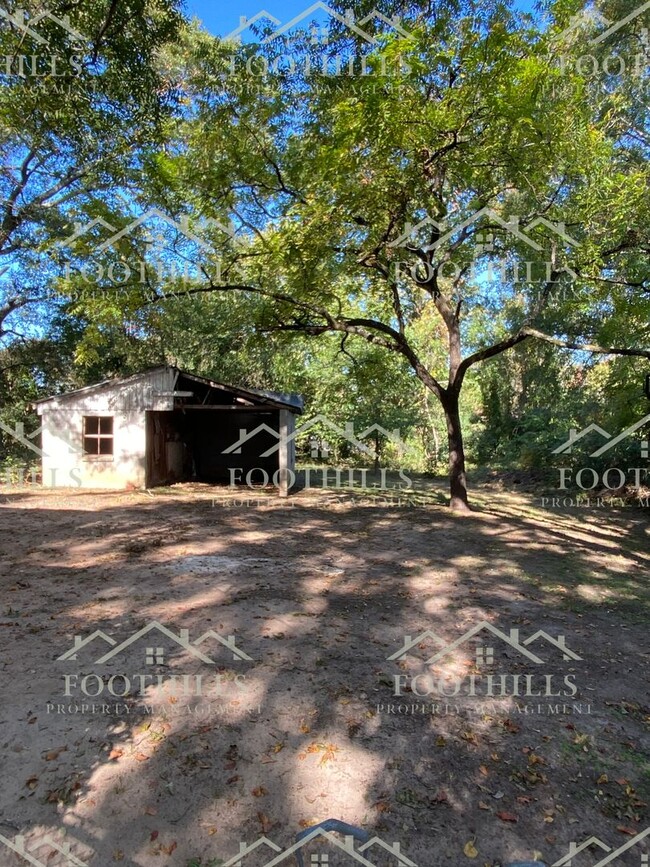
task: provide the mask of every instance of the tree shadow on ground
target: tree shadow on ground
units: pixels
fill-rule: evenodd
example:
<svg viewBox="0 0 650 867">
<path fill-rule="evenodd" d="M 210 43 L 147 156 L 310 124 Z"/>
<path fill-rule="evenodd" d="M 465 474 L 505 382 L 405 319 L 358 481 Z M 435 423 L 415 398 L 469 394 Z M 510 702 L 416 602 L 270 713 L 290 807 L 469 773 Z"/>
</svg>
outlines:
<svg viewBox="0 0 650 867">
<path fill-rule="evenodd" d="M 649 557 L 644 516 L 614 516 L 594 527 L 583 517 L 539 513 L 528 504 L 485 494 L 475 514 L 459 517 L 438 506 L 393 508 L 354 502 L 267 504 L 257 509 L 214 504 L 204 492 L 167 494 L 8 496 L 2 511 L 2 587 L 4 783 L 1 834 L 65 827 L 87 850 L 87 864 L 178 865 L 229 858 L 264 833 L 285 849 L 301 828 L 334 816 L 399 844 L 417 865 L 458 865 L 466 842 L 473 841 L 482 864 L 542 854 L 551 863 L 594 833 L 616 847 L 647 825 L 647 765 L 642 760 L 648 667 L 646 631 L 636 618 L 649 593 L 639 576 Z M 546 646 L 541 668 L 497 637 L 478 634 L 430 669 L 426 661 L 440 646 L 426 637 L 400 659 L 389 661 L 409 637 L 430 631 L 449 643 L 483 620 L 525 639 L 540 630 L 564 640 L 581 659 L 565 660 L 556 647 Z M 238 660 L 214 637 L 200 645 L 216 664 L 206 664 L 165 635 L 144 636 L 105 664 L 97 664 L 96 642 L 79 651 L 76 659 L 58 660 L 75 640 L 99 630 L 119 644 L 154 620 L 195 640 L 209 630 L 234 641 L 252 660 Z M 163 675 L 167 685 L 158 693 L 148 680 L 145 695 L 111 696 L 106 683 L 137 674 Z M 501 676 L 532 684 L 533 696 L 498 696 Z M 472 675 L 484 691 L 489 673 L 495 695 L 462 696 L 453 689 Z M 184 695 L 200 674 L 210 688 L 200 697 Z M 241 863 L 255 867 L 271 857 L 260 848 Z M 645 840 L 617 861 L 636 865 Z M 555 696 L 569 675 L 577 694 Z M 104 705 L 129 707 L 129 713 L 103 712 Z M 478 663 L 493 648 L 494 663 Z M 91 712 L 68 709 L 100 704 Z M 438 694 L 426 691 L 435 676 Z"/>
</svg>

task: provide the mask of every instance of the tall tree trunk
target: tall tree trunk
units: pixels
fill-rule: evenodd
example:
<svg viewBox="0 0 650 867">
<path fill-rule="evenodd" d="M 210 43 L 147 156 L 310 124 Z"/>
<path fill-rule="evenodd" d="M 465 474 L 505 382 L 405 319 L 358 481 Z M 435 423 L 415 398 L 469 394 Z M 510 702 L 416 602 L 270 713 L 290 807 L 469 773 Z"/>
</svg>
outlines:
<svg viewBox="0 0 650 867">
<path fill-rule="evenodd" d="M 441 401 L 445 415 L 448 435 L 449 457 L 450 507 L 453 511 L 464 512 L 470 511 L 468 500 L 463 439 L 459 409 L 459 395 L 454 389 L 450 388 L 441 396 Z"/>
</svg>

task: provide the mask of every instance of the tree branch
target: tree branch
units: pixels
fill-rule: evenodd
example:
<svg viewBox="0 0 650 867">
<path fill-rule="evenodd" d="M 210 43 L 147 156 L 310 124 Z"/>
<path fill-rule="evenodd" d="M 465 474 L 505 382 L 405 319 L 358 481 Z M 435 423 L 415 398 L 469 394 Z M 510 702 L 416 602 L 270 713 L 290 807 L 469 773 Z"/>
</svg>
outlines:
<svg viewBox="0 0 650 867">
<path fill-rule="evenodd" d="M 630 356 L 650 358 L 650 350 L 645 350 L 633 348 L 617 348 L 605 347 L 595 344 L 580 344 L 572 341 L 568 341 L 553 337 L 535 329 L 527 327 L 520 332 L 526 337 L 534 337 L 559 347 L 575 350 L 603 354 Z"/>
</svg>

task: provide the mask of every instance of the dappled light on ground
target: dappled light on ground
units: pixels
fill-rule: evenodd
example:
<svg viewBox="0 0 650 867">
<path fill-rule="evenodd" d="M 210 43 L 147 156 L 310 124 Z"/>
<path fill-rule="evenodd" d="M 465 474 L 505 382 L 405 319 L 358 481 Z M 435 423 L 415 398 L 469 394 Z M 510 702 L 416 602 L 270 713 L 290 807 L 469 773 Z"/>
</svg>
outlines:
<svg viewBox="0 0 650 867">
<path fill-rule="evenodd" d="M 440 863 L 462 863 L 464 842 L 475 839 L 482 863 L 543 854 L 549 864 L 563 855 L 570 841 L 598 832 L 612 841 L 647 822 L 648 781 L 643 759 L 648 659 L 640 654 L 645 638 L 647 527 L 644 513 L 628 513 L 624 530 L 616 515 L 586 531 L 584 513 L 551 515 L 527 503 L 524 517 L 516 513 L 522 500 L 483 492 L 480 510 L 459 518 L 437 505 L 400 511 L 339 500 L 334 509 L 309 503 L 290 508 L 252 509 L 213 507 L 208 490 L 147 494 L 31 493 L 3 496 L 1 515 L 3 606 L 0 622 L 7 690 L 2 723 L 12 742 L 1 805 L 9 827 L 67 827 L 96 854 L 89 866 L 119 863 L 141 867 L 230 857 L 264 833 L 287 847 L 300 829 L 333 816 L 363 827 L 385 840 L 396 841 L 418 866 L 430 865 L 430 834 L 437 836 Z M 475 633 L 446 653 L 446 648 L 480 623 L 498 631 Z"/>
</svg>

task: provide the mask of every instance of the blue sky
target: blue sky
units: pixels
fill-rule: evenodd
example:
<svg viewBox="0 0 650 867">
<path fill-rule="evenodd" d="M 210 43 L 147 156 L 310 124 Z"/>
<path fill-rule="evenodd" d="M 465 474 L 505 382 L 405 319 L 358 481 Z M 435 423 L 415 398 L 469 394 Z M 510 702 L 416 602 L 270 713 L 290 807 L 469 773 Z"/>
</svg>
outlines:
<svg viewBox="0 0 650 867">
<path fill-rule="evenodd" d="M 259 12 L 265 10 L 283 22 L 287 21 L 307 9 L 315 0 L 237 0 L 231 3 L 226 3 L 221 0 L 186 0 L 185 7 L 188 14 L 200 18 L 203 22 L 206 29 L 214 35 L 224 35 L 234 30 L 239 24 L 241 15 L 251 18 Z"/>
<path fill-rule="evenodd" d="M 185 0 L 185 9 L 190 16 L 195 16 L 202 20 L 206 29 L 214 35 L 225 35 L 233 31 L 240 24 L 240 16 L 245 16 L 250 19 L 263 9 L 285 23 L 311 6 L 315 0 L 235 0 L 231 3 L 227 3 L 222 0 Z M 521 9 L 531 9 L 534 0 L 522 0 L 516 5 Z"/>
</svg>

